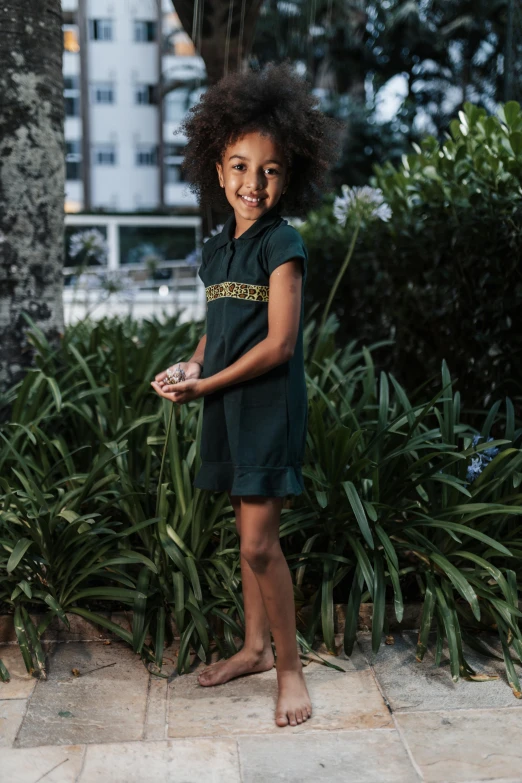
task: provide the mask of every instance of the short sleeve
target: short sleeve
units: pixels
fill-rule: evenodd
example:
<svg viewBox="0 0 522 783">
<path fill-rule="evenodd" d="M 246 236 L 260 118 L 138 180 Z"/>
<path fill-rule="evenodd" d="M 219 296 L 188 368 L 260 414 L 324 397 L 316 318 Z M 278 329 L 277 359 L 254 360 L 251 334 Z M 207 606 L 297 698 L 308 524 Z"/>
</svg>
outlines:
<svg viewBox="0 0 522 783">
<path fill-rule="evenodd" d="M 205 285 L 205 270 L 208 260 L 209 254 L 208 241 L 205 243 L 203 243 L 201 253 L 201 263 L 198 269 L 198 275 L 201 280 Z"/>
<path fill-rule="evenodd" d="M 296 258 L 301 259 L 302 263 L 303 278 L 306 280 L 308 255 L 303 239 L 298 231 L 293 226 L 283 223 L 274 231 L 269 236 L 266 244 L 265 253 L 265 270 L 269 277 L 275 269 L 282 264 L 292 259 Z"/>
</svg>

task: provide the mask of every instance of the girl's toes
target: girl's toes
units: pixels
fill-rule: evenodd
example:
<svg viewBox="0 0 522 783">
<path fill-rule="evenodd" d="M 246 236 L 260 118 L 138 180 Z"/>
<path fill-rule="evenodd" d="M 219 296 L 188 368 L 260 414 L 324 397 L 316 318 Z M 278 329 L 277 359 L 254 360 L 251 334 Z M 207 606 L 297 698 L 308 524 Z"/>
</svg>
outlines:
<svg viewBox="0 0 522 783">
<path fill-rule="evenodd" d="M 295 713 L 294 711 L 289 711 L 288 714 L 289 721 L 290 725 L 294 726 L 298 724 L 297 723 Z"/>
<path fill-rule="evenodd" d="M 297 709 L 295 713 L 297 723 L 299 724 L 303 722 L 303 716 L 301 710 Z"/>
<path fill-rule="evenodd" d="M 288 718 L 286 714 L 282 713 L 281 713 L 276 716 L 276 724 L 281 727 L 284 726 L 288 725 Z"/>
</svg>

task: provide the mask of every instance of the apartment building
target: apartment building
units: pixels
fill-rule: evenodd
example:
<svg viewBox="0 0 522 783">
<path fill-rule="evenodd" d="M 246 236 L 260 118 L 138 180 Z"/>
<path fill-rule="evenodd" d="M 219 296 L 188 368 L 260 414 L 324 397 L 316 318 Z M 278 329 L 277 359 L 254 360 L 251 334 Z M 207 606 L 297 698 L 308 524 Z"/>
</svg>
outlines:
<svg viewBox="0 0 522 783">
<path fill-rule="evenodd" d="M 196 200 L 183 180 L 181 168 L 185 138 L 178 132 L 180 123 L 190 106 L 198 100 L 204 87 L 205 70 L 203 60 L 196 52 L 189 37 L 182 28 L 171 0 L 62 0 L 64 53 L 63 62 L 67 164 L 65 212 L 105 210 L 112 213 L 158 210 L 188 214 L 197 210 Z M 177 87 L 160 98 L 158 86 L 176 83 Z"/>
</svg>

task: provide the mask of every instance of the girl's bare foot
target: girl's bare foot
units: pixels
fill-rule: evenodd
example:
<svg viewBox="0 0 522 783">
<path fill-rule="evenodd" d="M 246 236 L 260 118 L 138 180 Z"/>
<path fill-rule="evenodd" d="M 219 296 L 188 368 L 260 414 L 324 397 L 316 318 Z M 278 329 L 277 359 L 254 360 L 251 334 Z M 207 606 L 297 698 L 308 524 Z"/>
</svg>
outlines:
<svg viewBox="0 0 522 783">
<path fill-rule="evenodd" d="M 249 650 L 243 648 L 230 658 L 221 660 L 216 663 L 209 666 L 202 672 L 198 676 L 199 684 L 205 686 L 212 686 L 222 684 L 232 679 L 246 674 L 267 671 L 274 667 L 274 658 L 272 649 L 266 649 L 259 653 Z"/>
<path fill-rule="evenodd" d="M 278 683 L 279 693 L 276 710 L 276 724 L 282 727 L 288 725 L 294 726 L 305 722 L 312 714 L 312 707 L 300 661 L 297 668 L 278 672 Z"/>
</svg>

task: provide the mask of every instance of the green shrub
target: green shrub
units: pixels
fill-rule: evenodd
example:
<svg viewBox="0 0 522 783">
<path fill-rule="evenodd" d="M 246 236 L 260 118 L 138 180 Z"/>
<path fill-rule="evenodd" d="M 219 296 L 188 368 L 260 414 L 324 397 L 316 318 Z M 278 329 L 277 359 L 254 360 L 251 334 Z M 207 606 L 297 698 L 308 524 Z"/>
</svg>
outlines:
<svg viewBox="0 0 522 783">
<path fill-rule="evenodd" d="M 372 185 L 382 190 L 393 214 L 390 222 L 369 224 L 359 235 L 355 254 L 333 305 L 340 322 L 339 338 L 346 340 L 358 338 L 363 344 L 393 338 L 394 348 L 376 353 L 378 367 L 392 370 L 409 391 L 431 380 L 428 390 L 435 390 L 442 360 L 449 357 L 466 407 L 482 409 L 492 399 L 508 394 L 518 404 L 522 397 L 522 335 L 519 312 L 522 301 L 522 113 L 518 104 L 511 102 L 499 108 L 498 116 L 488 116 L 484 110 L 468 103 L 451 126 L 444 144 L 429 136 L 396 168 L 389 164 L 375 169 Z M 349 243 L 350 234 L 342 230 L 332 214 L 333 196 L 329 196 L 321 210 L 311 214 L 301 229 L 310 253 L 308 304 L 326 300 Z"/>
<path fill-rule="evenodd" d="M 15 613 L 15 627 L 28 670 L 45 677 L 45 658 L 38 637 L 55 614 L 67 623 L 66 612 L 77 613 L 117 632 L 160 677 L 164 642 L 170 631 L 168 616 L 173 615 L 181 635 L 178 671 L 186 671 L 194 654 L 205 660 L 214 645 L 226 656 L 235 650 L 234 637 L 243 635 L 244 614 L 240 594 L 239 544 L 227 495 L 207 493 L 191 486 L 199 464 L 200 400 L 180 407 L 158 400 L 148 381 L 160 367 L 191 352 L 202 324 L 104 322 L 67 330 L 61 350 L 53 353 L 36 329 L 31 330 L 39 365 L 7 397 L 14 403 L 11 420 L 0 428 L 0 602 Z M 347 603 L 345 650 L 353 649 L 359 604 L 368 598 L 374 602 L 373 647 L 377 651 L 385 625 L 384 602 L 393 601 L 398 621 L 402 618 L 404 590 L 425 602 L 417 657 L 422 658 L 431 628 L 436 631 L 439 660 L 443 638 L 448 638 L 453 678 L 475 676 L 463 656 L 461 638 L 480 647 L 479 631 L 497 627 L 513 692 L 521 691 L 513 664 L 522 654 L 518 590 L 521 574 L 522 538 L 520 531 L 522 461 L 521 434 L 510 399 L 493 404 L 478 432 L 461 420 L 459 392 L 453 392 L 447 366 L 443 365 L 442 386 L 432 398 L 410 399 L 393 374 L 376 373 L 371 353 L 381 346 L 358 349 L 354 342 L 336 348 L 337 320 L 329 317 L 318 350 L 312 354 L 317 325 L 311 320 L 305 330 L 309 400 L 309 426 L 305 468 L 306 490 L 282 511 L 281 542 L 295 577 L 296 604 L 312 606 L 306 628 L 299 638 L 306 650 L 320 631 L 329 649 L 334 650 L 334 603 Z M 131 633 L 100 616 L 96 609 L 113 603 L 135 609 Z M 470 462 L 488 449 L 490 459 L 478 476 L 469 477 Z M 36 629 L 28 613 L 38 607 L 48 613 Z M 222 635 L 212 617 L 223 623 Z M 9 677 L 0 664 L 0 677 Z"/>
</svg>

